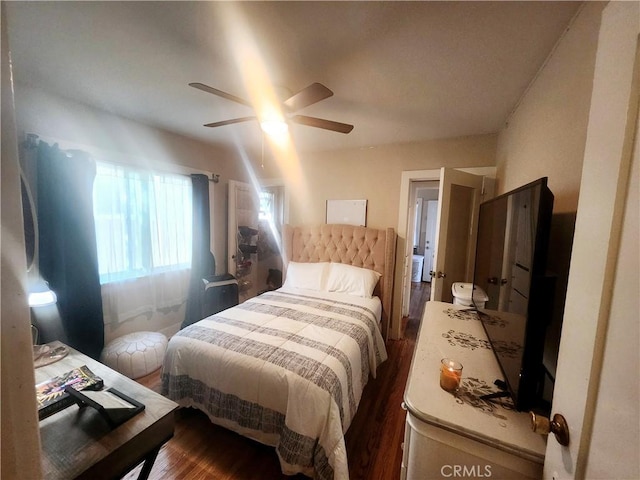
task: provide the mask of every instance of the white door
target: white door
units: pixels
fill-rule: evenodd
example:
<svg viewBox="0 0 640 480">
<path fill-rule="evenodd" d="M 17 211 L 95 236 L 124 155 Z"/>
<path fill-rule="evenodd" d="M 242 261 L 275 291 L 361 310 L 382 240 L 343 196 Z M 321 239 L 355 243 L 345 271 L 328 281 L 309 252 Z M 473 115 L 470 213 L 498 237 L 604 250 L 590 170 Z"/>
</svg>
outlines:
<svg viewBox="0 0 640 480">
<path fill-rule="evenodd" d="M 438 200 L 430 200 L 425 203 L 427 203 L 426 229 L 424 255 L 424 263 L 422 276 L 422 280 L 426 282 L 431 282 L 431 276 L 430 272 L 433 271 L 434 257 L 435 237 L 437 225 Z"/>
<path fill-rule="evenodd" d="M 460 281 L 467 282 L 471 281 L 473 270 L 477 229 L 477 221 L 484 177 L 470 174 L 456 169 L 442 168 L 441 172 L 437 220 L 436 239 L 432 282 L 431 287 L 431 301 L 452 302 L 451 286 L 455 282 Z"/>
<path fill-rule="evenodd" d="M 228 272 L 236 277 L 238 281 L 239 299 L 241 303 L 257 294 L 257 249 L 259 222 L 259 197 L 257 191 L 250 184 L 229 180 L 228 212 Z"/>
<path fill-rule="evenodd" d="M 638 462 L 639 411 L 638 308 L 638 148 L 637 136 L 632 160 L 634 131 L 638 136 L 638 88 L 634 81 L 634 63 L 638 57 L 638 45 L 640 6 L 639 2 L 610 2 L 604 9 L 600 28 L 581 183 L 552 410 L 552 414 L 563 414 L 569 427 L 570 441 L 567 447 L 560 446 L 552 434 L 548 439 L 544 470 L 544 479 L 601 478 L 640 478 Z"/>
</svg>

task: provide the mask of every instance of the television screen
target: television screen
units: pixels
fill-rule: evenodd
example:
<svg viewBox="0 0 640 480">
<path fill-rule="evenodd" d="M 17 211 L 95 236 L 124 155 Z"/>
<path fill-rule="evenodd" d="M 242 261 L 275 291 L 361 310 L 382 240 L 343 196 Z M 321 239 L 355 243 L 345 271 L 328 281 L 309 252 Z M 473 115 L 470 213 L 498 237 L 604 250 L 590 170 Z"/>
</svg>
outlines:
<svg viewBox="0 0 640 480">
<path fill-rule="evenodd" d="M 546 177 L 483 203 L 480 208 L 474 279 L 474 284 L 484 290 L 488 297 L 483 308 L 478 309 L 484 328 L 505 378 L 506 388 L 511 395 L 518 410 L 532 408 L 539 400 L 544 371 L 542 364 L 545 331 L 549 320 L 552 297 L 549 278 L 546 274 L 546 261 L 553 204 L 553 195 L 547 186 Z"/>
</svg>

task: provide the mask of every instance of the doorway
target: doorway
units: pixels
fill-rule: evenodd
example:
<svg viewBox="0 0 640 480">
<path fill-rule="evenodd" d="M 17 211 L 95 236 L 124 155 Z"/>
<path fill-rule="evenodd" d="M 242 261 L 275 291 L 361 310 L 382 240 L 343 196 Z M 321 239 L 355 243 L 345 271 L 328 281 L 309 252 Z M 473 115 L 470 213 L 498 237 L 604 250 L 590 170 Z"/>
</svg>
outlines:
<svg viewBox="0 0 640 480">
<path fill-rule="evenodd" d="M 437 213 L 439 190 L 439 181 L 412 181 L 410 190 L 413 194 L 412 202 L 416 205 L 413 213 L 414 219 L 412 223 L 413 230 L 409 237 L 413 239 L 413 249 L 411 279 L 412 283 L 431 282 L 431 272 L 433 268 L 435 239 L 437 220 Z"/>
<path fill-rule="evenodd" d="M 398 238 L 398 246 L 396 254 L 396 266 L 403 266 L 397 269 L 394 290 L 394 298 L 401 300 L 395 302 L 391 324 L 391 338 L 402 338 L 402 319 L 408 315 L 411 298 L 411 279 L 414 241 L 416 184 L 420 182 L 436 182 L 441 188 L 441 174 L 454 169 L 435 169 L 431 170 L 402 171 L 397 234 Z M 478 167 L 457 169 L 453 171 L 465 172 L 484 177 L 483 193 L 481 200 L 493 197 L 493 190 L 496 167 Z M 448 220 L 451 206 L 449 201 L 443 202 L 442 193 L 439 193 L 439 211 L 437 217 L 436 237 L 440 238 L 448 232 L 448 228 L 440 229 L 441 217 Z M 434 289 L 442 293 L 443 278 L 435 278 L 430 285 L 433 300 Z M 436 259 L 438 258 L 438 243 L 451 243 L 436 240 L 433 247 Z M 446 213 L 442 214 L 443 206 Z M 436 269 L 432 267 L 429 272 Z M 443 277 L 445 272 L 441 272 Z"/>
</svg>

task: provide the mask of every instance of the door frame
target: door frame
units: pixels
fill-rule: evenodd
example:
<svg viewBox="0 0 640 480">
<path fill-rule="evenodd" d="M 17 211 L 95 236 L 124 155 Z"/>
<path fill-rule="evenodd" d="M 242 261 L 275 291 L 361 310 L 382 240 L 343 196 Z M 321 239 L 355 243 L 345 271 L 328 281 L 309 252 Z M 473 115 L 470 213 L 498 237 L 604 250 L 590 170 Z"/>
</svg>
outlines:
<svg viewBox="0 0 640 480">
<path fill-rule="evenodd" d="M 393 313 L 391 318 L 390 333 L 390 338 L 395 339 L 402 338 L 401 328 L 404 304 L 408 305 L 410 300 L 410 279 L 412 248 L 408 249 L 408 245 L 412 246 L 412 242 L 407 242 L 409 214 L 411 199 L 411 182 L 426 181 L 440 181 L 440 168 L 436 169 L 402 171 L 401 176 L 401 182 L 397 231 L 396 267 L 394 287 Z M 470 173 L 495 178 L 497 169 L 494 165 L 486 167 L 451 167 Z"/>
</svg>

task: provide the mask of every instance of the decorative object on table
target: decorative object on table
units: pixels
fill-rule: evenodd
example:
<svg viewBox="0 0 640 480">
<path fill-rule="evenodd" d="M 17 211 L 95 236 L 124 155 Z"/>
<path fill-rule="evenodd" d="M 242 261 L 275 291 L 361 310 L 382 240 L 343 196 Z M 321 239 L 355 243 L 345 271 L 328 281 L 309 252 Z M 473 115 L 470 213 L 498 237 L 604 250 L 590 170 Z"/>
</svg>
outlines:
<svg viewBox="0 0 640 480">
<path fill-rule="evenodd" d="M 107 344 L 100 357 L 100 361 L 111 368 L 125 375 L 130 378 L 135 379 L 146 375 L 156 370 L 162 365 L 162 361 L 167 347 L 168 340 L 164 334 L 157 332 L 148 332 L 136 332 L 124 335 L 115 339 Z"/>
<path fill-rule="evenodd" d="M 76 390 L 81 390 L 85 389 L 94 390 L 98 390 L 102 388 L 104 384 L 102 378 L 97 376 L 85 365 L 73 369 L 61 375 L 49 379 L 36 385 L 36 394 L 38 406 L 38 415 L 41 420 L 75 403 L 72 397 L 65 391 L 66 387 L 71 387 Z"/>
<path fill-rule="evenodd" d="M 103 391 L 78 391 L 69 385 L 64 391 L 71 396 L 74 402 L 78 404 L 81 409 L 89 406 L 97 410 L 109 425 L 112 429 L 118 426 L 144 410 L 145 405 L 131 398 L 114 388 L 110 388 Z"/>
<path fill-rule="evenodd" d="M 33 345 L 33 353 L 34 367 L 36 368 L 51 364 L 65 357 L 69 352 L 68 346 L 60 345 L 56 346 L 47 344 L 42 345 Z"/>
<path fill-rule="evenodd" d="M 440 372 L 440 385 L 443 390 L 450 392 L 454 392 L 458 390 L 460 383 L 463 368 L 462 364 L 453 360 L 446 358 L 441 359 Z"/>
</svg>

